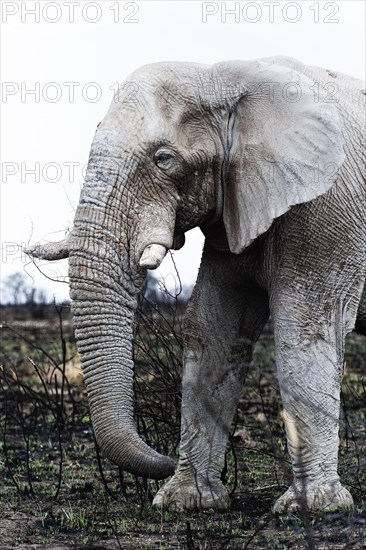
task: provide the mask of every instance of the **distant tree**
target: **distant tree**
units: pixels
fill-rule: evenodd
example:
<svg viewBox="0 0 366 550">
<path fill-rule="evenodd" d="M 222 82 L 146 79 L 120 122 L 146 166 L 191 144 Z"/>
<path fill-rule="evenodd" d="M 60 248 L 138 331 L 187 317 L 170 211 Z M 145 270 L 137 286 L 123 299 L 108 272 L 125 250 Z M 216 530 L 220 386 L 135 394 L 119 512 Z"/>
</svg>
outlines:
<svg viewBox="0 0 366 550">
<path fill-rule="evenodd" d="M 159 304 L 162 300 L 161 291 L 159 287 L 159 280 L 156 276 L 152 271 L 148 271 L 146 279 L 144 286 L 144 295 L 148 300 L 154 304 Z"/>
<path fill-rule="evenodd" d="M 21 272 L 17 272 L 6 277 L 2 282 L 1 303 L 11 305 L 18 305 L 25 304 L 31 306 L 37 304 L 47 304 L 47 297 L 45 291 L 42 289 L 38 289 L 32 286 L 30 277 Z"/>
<path fill-rule="evenodd" d="M 172 288 L 172 278 L 167 281 L 159 277 L 152 271 L 148 271 L 144 286 L 139 297 L 139 307 L 146 313 L 158 312 L 172 313 L 172 311 L 184 312 L 192 292 L 192 286 L 182 285 L 177 272 L 175 283 L 175 289 Z"/>
<path fill-rule="evenodd" d="M 26 275 L 20 272 L 18 272 L 8 276 L 3 280 L 2 287 L 2 303 L 17 305 L 26 303 L 30 296 L 29 295 L 30 290 L 28 281 Z"/>
</svg>

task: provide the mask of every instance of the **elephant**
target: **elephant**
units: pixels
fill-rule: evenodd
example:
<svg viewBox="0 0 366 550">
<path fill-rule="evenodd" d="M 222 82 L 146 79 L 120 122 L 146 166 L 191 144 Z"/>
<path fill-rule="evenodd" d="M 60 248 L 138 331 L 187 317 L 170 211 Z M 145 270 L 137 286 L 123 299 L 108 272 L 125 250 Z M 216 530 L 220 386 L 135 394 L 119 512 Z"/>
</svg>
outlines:
<svg viewBox="0 0 366 550">
<path fill-rule="evenodd" d="M 341 483 L 337 470 L 340 398 L 345 336 L 355 328 L 366 335 L 366 244 L 365 117 L 365 93 L 362 82 L 350 76 L 306 65 L 287 56 L 245 61 L 224 61 L 211 65 L 189 62 L 162 62 L 145 65 L 131 74 L 96 130 L 72 230 L 63 242 L 29 247 L 28 254 L 45 259 L 69 258 L 69 274 L 75 330 L 96 438 L 104 455 L 128 472 L 153 479 L 171 478 L 155 495 L 154 506 L 174 510 L 208 509 L 227 510 L 231 502 L 221 479 L 230 427 L 240 396 L 244 375 L 251 363 L 254 346 L 270 316 L 273 322 L 277 371 L 283 407 L 288 448 L 293 470 L 292 486 L 274 503 L 274 513 L 297 509 L 303 504 L 310 510 L 348 509 L 353 503 L 352 496 Z M 149 447 L 137 434 L 133 409 L 133 322 L 139 294 L 149 269 L 157 268 L 168 251 L 183 246 L 185 232 L 195 227 L 202 229 L 205 241 L 198 278 L 185 315 L 180 450 L 178 465 Z"/>
</svg>

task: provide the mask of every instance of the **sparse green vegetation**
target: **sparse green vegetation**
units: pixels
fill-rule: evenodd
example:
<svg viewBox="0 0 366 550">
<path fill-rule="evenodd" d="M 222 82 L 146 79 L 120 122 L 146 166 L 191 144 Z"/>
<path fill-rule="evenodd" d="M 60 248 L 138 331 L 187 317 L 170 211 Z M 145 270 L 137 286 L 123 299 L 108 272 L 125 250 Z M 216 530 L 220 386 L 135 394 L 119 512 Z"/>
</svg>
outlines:
<svg viewBox="0 0 366 550">
<path fill-rule="evenodd" d="M 155 511 L 150 501 L 162 482 L 146 481 L 123 472 L 98 454 L 95 445 L 68 308 L 46 313 L 45 319 L 34 324 L 27 317 L 14 321 L 13 308 L 3 308 L 0 437 L 0 549 L 59 548 L 63 546 L 81 549 L 232 549 L 250 548 L 257 549 L 315 548 L 320 549 L 361 549 L 366 539 L 366 393 L 365 366 L 366 338 L 355 335 L 348 336 L 345 374 L 342 395 L 342 422 L 340 436 L 340 472 L 355 499 L 355 512 L 304 517 L 296 514 L 274 518 L 271 513 L 271 505 L 289 483 L 290 473 L 281 413 L 281 403 L 275 371 L 272 336 L 269 329 L 263 334 L 256 350 L 254 365 L 248 373 L 227 452 L 227 463 L 223 476 L 232 496 L 232 507 L 229 513 L 219 514 L 213 512 L 178 514 Z M 153 447 L 176 458 L 179 446 L 180 382 L 181 341 L 179 315 L 165 314 L 166 322 L 150 314 L 142 317 L 136 331 L 136 407 L 138 427 L 142 435 Z"/>
</svg>

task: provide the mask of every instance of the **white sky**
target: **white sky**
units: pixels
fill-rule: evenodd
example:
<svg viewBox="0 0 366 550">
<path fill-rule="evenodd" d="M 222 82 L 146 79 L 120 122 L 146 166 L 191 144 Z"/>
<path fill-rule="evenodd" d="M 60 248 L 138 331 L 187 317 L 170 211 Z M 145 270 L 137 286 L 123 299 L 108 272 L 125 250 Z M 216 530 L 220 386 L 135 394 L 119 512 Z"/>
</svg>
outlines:
<svg viewBox="0 0 366 550">
<path fill-rule="evenodd" d="M 1 237 L 2 241 L 1 276 L 25 269 L 34 279 L 36 286 L 45 288 L 59 299 L 68 298 L 67 284 L 49 282 L 20 252 L 21 243 L 59 240 L 71 226 L 83 179 L 82 168 L 87 162 L 89 150 L 96 126 L 108 109 L 117 83 L 121 83 L 133 70 L 146 63 L 167 60 L 180 60 L 210 63 L 232 59 L 251 59 L 275 55 L 290 55 L 306 63 L 342 71 L 361 78 L 365 78 L 365 1 L 339 0 L 335 2 L 305 0 L 290 2 L 286 0 L 241 2 L 159 1 L 116 2 L 62 1 L 55 2 L 10 1 L 1 1 L 1 70 L 2 86 L 1 113 L 2 127 L 1 142 L 2 198 Z M 188 283 L 195 280 L 203 242 L 199 230 L 194 230 L 187 236 L 185 248 L 174 254 L 182 279 Z M 67 274 L 67 261 L 42 264 L 42 269 L 48 276 L 64 278 Z M 166 259 L 160 269 L 165 276 L 172 271 L 172 267 Z M 37 96 L 28 92 L 37 89 Z M 71 163 L 75 163 L 73 177 Z M 228 11 L 237 9 L 236 15 Z M 26 170 L 36 170 L 36 175 Z"/>
</svg>

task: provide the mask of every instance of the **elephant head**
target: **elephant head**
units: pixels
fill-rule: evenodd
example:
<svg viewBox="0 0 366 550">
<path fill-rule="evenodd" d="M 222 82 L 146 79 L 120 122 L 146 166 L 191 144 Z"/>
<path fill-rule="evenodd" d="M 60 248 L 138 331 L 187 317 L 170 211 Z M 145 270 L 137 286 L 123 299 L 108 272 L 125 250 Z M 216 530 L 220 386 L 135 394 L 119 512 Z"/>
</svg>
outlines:
<svg viewBox="0 0 366 550">
<path fill-rule="evenodd" d="M 327 191 L 335 181 L 335 173 L 342 161 L 343 155 L 334 105 L 314 101 L 311 81 L 280 65 L 254 62 L 230 62 L 209 66 L 187 63 L 161 63 L 144 66 L 129 77 L 136 92 L 132 98 L 130 87 L 122 86 L 97 130 L 92 144 L 86 177 L 70 237 L 52 249 L 37 247 L 29 251 L 36 256 L 52 259 L 69 255 L 69 271 L 74 320 L 96 438 L 105 455 L 126 470 L 145 477 L 162 478 L 174 473 L 173 461 L 149 448 L 137 434 L 133 416 L 133 321 L 137 298 L 148 268 L 157 268 L 168 249 L 182 245 L 184 232 L 199 225 L 214 246 L 239 254 L 258 236 L 269 228 L 273 220 L 283 214 L 293 205 L 311 200 Z"/>
</svg>

